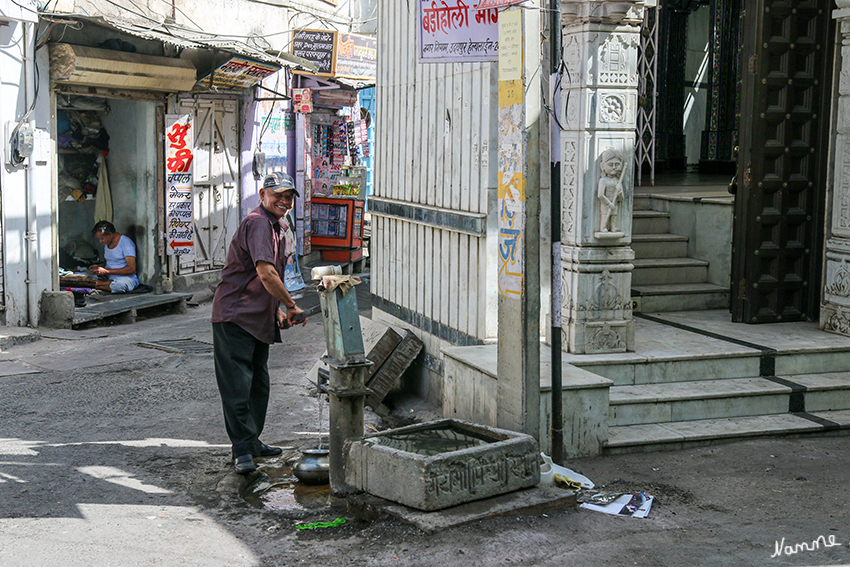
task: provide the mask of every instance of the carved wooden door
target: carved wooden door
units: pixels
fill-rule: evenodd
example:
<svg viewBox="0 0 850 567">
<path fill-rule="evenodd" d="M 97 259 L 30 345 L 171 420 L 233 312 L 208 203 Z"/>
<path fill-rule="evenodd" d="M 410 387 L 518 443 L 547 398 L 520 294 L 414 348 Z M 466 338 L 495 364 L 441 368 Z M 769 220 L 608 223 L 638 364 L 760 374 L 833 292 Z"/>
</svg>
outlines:
<svg viewBox="0 0 850 567">
<path fill-rule="evenodd" d="M 819 305 L 828 151 L 834 34 L 830 3 L 824 0 L 745 0 L 743 22 L 741 109 L 737 176 L 738 186 L 733 234 L 732 303 L 733 320 L 755 323 L 817 319 Z"/>
</svg>

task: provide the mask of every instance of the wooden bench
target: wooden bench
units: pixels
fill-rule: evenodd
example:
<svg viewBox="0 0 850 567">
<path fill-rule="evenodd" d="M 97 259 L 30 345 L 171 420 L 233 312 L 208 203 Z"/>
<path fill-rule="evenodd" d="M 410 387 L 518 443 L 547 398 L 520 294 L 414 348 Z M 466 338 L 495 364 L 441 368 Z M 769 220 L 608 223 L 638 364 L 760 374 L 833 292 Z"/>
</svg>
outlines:
<svg viewBox="0 0 850 567">
<path fill-rule="evenodd" d="M 45 292 L 42 303 L 42 325 L 60 328 L 80 328 L 94 325 L 127 324 L 135 322 L 139 317 L 147 317 L 186 312 L 187 308 L 187 301 L 192 297 L 192 293 L 146 294 L 94 295 L 86 297 L 86 306 L 75 307 L 73 293 L 67 292 Z"/>
<path fill-rule="evenodd" d="M 143 317 L 186 312 L 187 308 L 186 301 L 192 297 L 192 293 L 171 293 L 156 295 L 151 294 L 125 295 L 118 297 L 109 297 L 107 301 L 98 302 L 88 297 L 86 306 L 75 308 L 73 327 L 96 321 L 107 323 L 126 324 L 135 322 L 138 317 Z"/>
</svg>

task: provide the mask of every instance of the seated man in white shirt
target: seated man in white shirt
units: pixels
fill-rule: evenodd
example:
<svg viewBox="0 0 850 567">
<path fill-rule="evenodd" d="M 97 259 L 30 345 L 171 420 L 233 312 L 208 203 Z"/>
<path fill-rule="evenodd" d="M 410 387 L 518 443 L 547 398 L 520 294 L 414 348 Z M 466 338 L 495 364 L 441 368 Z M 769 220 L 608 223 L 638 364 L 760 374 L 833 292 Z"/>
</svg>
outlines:
<svg viewBox="0 0 850 567">
<path fill-rule="evenodd" d="M 128 237 L 117 232 L 114 225 L 107 221 L 99 221 L 91 231 L 104 247 L 105 267 L 96 265 L 90 267 L 90 271 L 97 276 L 107 276 L 108 280 L 98 279 L 95 285 L 98 290 L 107 291 L 114 293 L 126 293 L 132 291 L 140 284 L 136 272 L 136 250 L 133 241 Z"/>
</svg>

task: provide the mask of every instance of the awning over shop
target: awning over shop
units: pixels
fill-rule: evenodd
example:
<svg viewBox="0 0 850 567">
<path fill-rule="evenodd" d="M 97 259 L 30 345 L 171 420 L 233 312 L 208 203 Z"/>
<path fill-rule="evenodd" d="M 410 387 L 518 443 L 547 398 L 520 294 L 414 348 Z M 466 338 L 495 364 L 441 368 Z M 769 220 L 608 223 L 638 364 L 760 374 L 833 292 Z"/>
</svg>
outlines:
<svg viewBox="0 0 850 567">
<path fill-rule="evenodd" d="M 178 26 L 163 24 L 150 28 L 119 21 L 113 18 L 104 17 L 90 19 L 95 23 L 141 38 L 156 41 L 186 49 L 213 49 L 219 51 L 226 52 L 249 59 L 282 67 L 299 68 L 310 72 L 311 68 L 283 57 L 282 53 L 280 57 L 268 53 L 263 49 L 251 45 L 245 42 L 237 41 L 211 33 L 195 31 Z"/>
<path fill-rule="evenodd" d="M 51 79 L 57 82 L 75 85 L 115 88 L 178 92 L 191 90 L 196 81 L 196 69 L 190 61 L 174 58 L 140 54 L 61 43 L 49 44 Z"/>
<path fill-rule="evenodd" d="M 76 15 L 71 19 L 84 21 L 147 40 L 158 42 L 183 49 L 211 52 L 215 55 L 213 64 L 205 69 L 206 63 L 192 63 L 191 58 L 162 57 L 67 44 L 51 44 L 51 77 L 60 84 L 111 88 L 177 92 L 205 90 L 241 90 L 257 84 L 266 76 L 284 67 L 311 72 L 316 69 L 313 63 L 287 53 L 271 53 L 243 42 L 209 33 L 189 30 L 182 27 L 163 23 L 151 28 L 143 27 L 108 17 L 83 17 Z M 67 19 L 54 13 L 50 19 L 54 21 Z"/>
</svg>

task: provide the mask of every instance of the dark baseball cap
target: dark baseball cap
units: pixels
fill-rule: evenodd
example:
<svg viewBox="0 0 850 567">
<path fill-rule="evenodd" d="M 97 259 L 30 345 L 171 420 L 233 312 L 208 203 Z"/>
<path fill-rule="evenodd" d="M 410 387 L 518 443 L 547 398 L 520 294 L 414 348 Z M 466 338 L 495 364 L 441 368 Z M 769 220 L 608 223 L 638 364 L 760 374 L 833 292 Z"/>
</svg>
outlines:
<svg viewBox="0 0 850 567">
<path fill-rule="evenodd" d="M 280 172 L 270 172 L 264 179 L 262 187 L 265 189 L 270 189 L 276 193 L 281 193 L 287 191 L 293 191 L 295 195 L 300 197 L 300 195 L 296 189 L 292 177 L 287 174 Z"/>
</svg>

